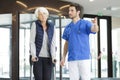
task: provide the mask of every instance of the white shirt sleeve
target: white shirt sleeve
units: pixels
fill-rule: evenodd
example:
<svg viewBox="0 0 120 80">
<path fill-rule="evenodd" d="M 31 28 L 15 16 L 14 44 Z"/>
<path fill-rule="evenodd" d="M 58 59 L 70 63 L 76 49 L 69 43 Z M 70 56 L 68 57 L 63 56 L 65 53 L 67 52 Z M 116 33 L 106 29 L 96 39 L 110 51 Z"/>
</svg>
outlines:
<svg viewBox="0 0 120 80">
<path fill-rule="evenodd" d="M 35 43 L 36 31 L 36 26 L 35 22 L 33 22 L 31 27 L 30 34 L 30 54 L 34 57 L 36 57 L 36 50 Z"/>
<path fill-rule="evenodd" d="M 53 60 L 56 59 L 56 34 L 55 29 L 54 27 L 54 32 L 51 44 L 51 55 Z"/>
</svg>

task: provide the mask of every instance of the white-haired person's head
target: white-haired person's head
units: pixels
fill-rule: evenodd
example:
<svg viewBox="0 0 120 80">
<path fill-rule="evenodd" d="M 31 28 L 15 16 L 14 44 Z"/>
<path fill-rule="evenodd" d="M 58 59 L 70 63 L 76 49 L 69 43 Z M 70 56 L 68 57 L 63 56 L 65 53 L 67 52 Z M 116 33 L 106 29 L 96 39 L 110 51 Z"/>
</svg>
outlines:
<svg viewBox="0 0 120 80">
<path fill-rule="evenodd" d="M 36 18 L 38 18 L 39 12 L 41 12 L 45 14 L 46 14 L 46 15 L 48 18 L 49 14 L 48 10 L 44 7 L 38 7 L 37 9 L 36 7 L 35 14 Z"/>
</svg>

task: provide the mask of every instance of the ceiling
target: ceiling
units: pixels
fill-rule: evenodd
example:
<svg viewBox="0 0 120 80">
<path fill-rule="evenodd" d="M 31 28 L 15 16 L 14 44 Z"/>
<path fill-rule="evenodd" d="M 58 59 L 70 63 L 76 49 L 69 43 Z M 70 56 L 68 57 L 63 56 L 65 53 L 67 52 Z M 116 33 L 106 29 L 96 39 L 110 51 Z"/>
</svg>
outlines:
<svg viewBox="0 0 120 80">
<path fill-rule="evenodd" d="M 115 28 L 119 28 L 120 26 L 120 0 L 95 0 L 91 2 L 88 0 L 0 0 L 0 14 L 12 13 L 14 14 L 14 12 L 19 11 L 19 12 L 26 13 L 26 12 L 29 13 L 34 12 L 35 8 L 40 6 L 44 6 L 44 7 L 48 8 L 49 12 L 52 14 L 63 15 L 67 16 L 68 14 L 68 9 L 66 8 L 62 8 L 61 10 L 61 7 L 65 7 L 65 5 L 69 5 L 71 1 L 72 2 L 73 2 L 81 4 L 84 8 L 84 14 L 92 14 L 97 15 L 112 16 L 112 27 Z M 23 5 L 22 5 L 16 1 L 20 1 L 21 2 L 25 4 Z M 14 17 L 14 15 L 12 16 Z"/>
<path fill-rule="evenodd" d="M 24 12 L 32 12 L 36 9 L 35 8 L 40 6 L 47 7 L 50 13 L 56 14 L 63 13 L 64 13 L 64 11 L 59 9 L 61 8 L 59 7 L 63 7 L 62 6 L 70 4 L 69 2 L 65 2 L 60 0 L 1 0 L 0 3 L 0 13 L 9 13 L 17 11 Z M 25 4 L 23 5 L 19 4 L 21 3 Z M 65 12 L 66 13 L 66 10 Z"/>
<path fill-rule="evenodd" d="M 16 2 L 17 0 L 0 0 L 0 13 L 8 13 L 16 11 L 33 11 L 29 9 L 31 8 L 41 6 L 52 8 L 55 10 L 57 11 L 52 11 L 53 10 L 49 9 L 51 13 L 53 13 L 57 14 L 55 13 L 59 14 L 57 13 L 63 14 L 67 14 L 67 10 L 65 9 L 60 9 L 60 7 L 70 4 L 69 2 L 73 2 L 81 4 L 84 8 L 84 13 L 87 14 L 93 14 L 102 15 L 106 15 L 114 17 L 120 17 L 120 0 L 95 0 L 91 2 L 88 0 L 19 0 L 19 1 L 23 3 L 28 7 L 23 6 Z M 56 10 L 60 11 L 61 12 L 56 12 L 58 11 Z"/>
</svg>

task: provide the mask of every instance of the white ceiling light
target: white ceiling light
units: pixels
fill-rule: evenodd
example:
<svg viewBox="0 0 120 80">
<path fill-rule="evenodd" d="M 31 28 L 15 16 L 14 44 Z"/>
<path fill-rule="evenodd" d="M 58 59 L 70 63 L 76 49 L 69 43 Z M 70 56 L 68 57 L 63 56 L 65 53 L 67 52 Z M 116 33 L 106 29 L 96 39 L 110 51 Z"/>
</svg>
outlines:
<svg viewBox="0 0 120 80">
<path fill-rule="evenodd" d="M 20 1 L 16 1 L 16 3 L 26 8 L 28 7 L 26 4 Z"/>
<path fill-rule="evenodd" d="M 90 0 L 88 1 L 93 2 L 95 0 Z"/>
</svg>

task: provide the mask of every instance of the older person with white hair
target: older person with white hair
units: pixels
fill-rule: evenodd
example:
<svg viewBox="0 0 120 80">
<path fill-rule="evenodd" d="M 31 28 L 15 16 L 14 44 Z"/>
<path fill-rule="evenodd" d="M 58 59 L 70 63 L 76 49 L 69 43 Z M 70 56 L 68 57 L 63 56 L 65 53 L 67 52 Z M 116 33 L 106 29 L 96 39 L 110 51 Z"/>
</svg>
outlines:
<svg viewBox="0 0 120 80">
<path fill-rule="evenodd" d="M 53 67 L 53 63 L 54 64 L 56 59 L 55 58 L 55 29 L 53 24 L 49 22 L 48 21 L 49 13 L 47 9 L 43 7 L 38 7 L 35 11 L 35 15 L 37 18 L 38 19 L 34 22 L 33 23 L 31 28 L 30 37 L 30 44 L 32 59 L 31 59 L 33 62 L 33 71 L 35 79 L 36 80 L 51 80 L 51 76 Z"/>
</svg>

